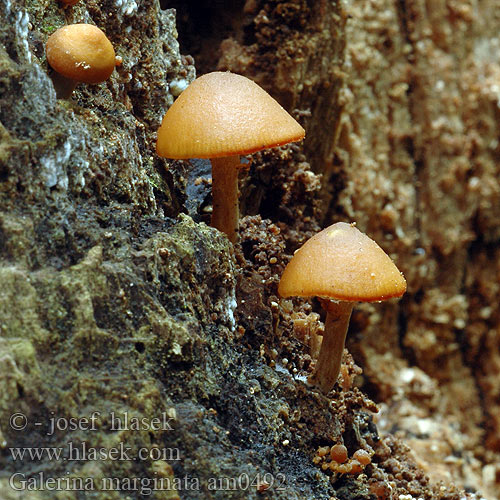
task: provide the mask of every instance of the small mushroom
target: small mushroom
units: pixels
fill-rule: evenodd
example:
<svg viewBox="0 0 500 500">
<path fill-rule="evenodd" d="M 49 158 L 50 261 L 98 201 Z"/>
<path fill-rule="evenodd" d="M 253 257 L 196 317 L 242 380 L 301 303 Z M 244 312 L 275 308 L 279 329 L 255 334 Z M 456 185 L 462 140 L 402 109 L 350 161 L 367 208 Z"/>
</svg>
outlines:
<svg viewBox="0 0 500 500">
<path fill-rule="evenodd" d="M 309 381 L 318 386 L 326 393 L 330 391 L 336 382 L 340 369 L 346 334 L 352 310 L 355 302 L 377 302 L 403 295 L 406 290 L 406 281 L 391 259 L 374 241 L 351 224 L 339 222 L 334 224 L 313 236 L 297 251 L 287 266 L 281 278 L 278 290 L 281 297 L 299 296 L 303 297 L 318 296 L 327 313 L 322 344 L 315 371 Z"/>
<path fill-rule="evenodd" d="M 212 72 L 197 78 L 180 95 L 164 116 L 158 135 L 156 150 L 159 156 L 174 159 L 204 158 L 212 161 L 212 189 L 213 207 L 211 225 L 225 233 L 231 242 L 235 243 L 238 226 L 239 213 L 238 202 L 238 170 L 240 166 L 240 155 L 250 154 L 262 150 L 301 140 L 305 134 L 304 129 L 272 97 L 253 81 L 243 76 L 227 72 Z"/>
<path fill-rule="evenodd" d="M 330 450 L 330 458 L 337 463 L 341 464 L 346 462 L 348 459 L 348 451 L 345 445 L 341 444 L 337 444 L 333 446 L 332 446 Z"/>
<path fill-rule="evenodd" d="M 48 39 L 46 45 L 46 55 L 48 63 L 54 71 L 51 75 L 58 98 L 68 98 L 79 82 L 94 84 L 107 80 L 115 67 L 115 52 L 111 43 L 102 30 L 92 24 L 73 24 L 58 28 Z"/>
</svg>

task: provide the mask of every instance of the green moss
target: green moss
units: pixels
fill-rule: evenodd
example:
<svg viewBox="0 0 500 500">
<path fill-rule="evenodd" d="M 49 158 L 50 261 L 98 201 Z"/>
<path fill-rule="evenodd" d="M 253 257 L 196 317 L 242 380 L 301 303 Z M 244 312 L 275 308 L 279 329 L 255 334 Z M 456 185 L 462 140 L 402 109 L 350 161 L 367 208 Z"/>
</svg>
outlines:
<svg viewBox="0 0 500 500">
<path fill-rule="evenodd" d="M 40 30 L 44 33 L 48 35 L 50 35 L 54 32 L 59 28 L 62 26 L 49 24 L 45 24 L 40 27 Z"/>
</svg>

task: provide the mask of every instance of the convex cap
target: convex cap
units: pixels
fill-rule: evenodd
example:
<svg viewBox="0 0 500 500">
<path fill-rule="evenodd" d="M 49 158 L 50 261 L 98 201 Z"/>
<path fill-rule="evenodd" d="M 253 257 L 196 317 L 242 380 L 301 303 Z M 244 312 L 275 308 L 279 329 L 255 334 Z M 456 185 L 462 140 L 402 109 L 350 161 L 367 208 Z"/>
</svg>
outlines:
<svg viewBox="0 0 500 500">
<path fill-rule="evenodd" d="M 339 222 L 314 235 L 297 251 L 287 266 L 281 278 L 278 291 L 282 297 L 299 296 L 315 296 L 342 301 L 358 302 L 373 302 L 401 296 L 406 290 L 406 281 L 391 259 L 374 241 L 351 224 Z"/>
<path fill-rule="evenodd" d="M 202 76 L 193 81 L 168 110 L 158 131 L 157 152 L 160 156 L 175 159 L 200 158 L 214 158 L 237 155 L 242 155 L 300 140 L 304 137 L 305 131 L 298 123 L 282 106 L 257 84 L 246 77 L 228 72 L 214 72 Z"/>
<path fill-rule="evenodd" d="M 80 82 L 93 84 L 107 80 L 115 68 L 115 52 L 111 43 L 102 30 L 91 24 L 73 24 L 59 28 L 48 38 L 46 46 L 46 54 L 49 65 L 58 73 L 66 78 Z"/>
</svg>

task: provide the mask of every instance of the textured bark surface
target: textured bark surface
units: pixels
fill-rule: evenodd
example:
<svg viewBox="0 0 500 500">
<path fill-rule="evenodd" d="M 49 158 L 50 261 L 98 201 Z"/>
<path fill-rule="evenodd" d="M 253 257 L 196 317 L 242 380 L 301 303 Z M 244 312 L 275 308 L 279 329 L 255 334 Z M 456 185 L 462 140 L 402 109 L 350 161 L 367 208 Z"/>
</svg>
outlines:
<svg viewBox="0 0 500 500">
<path fill-rule="evenodd" d="M 398 434 L 411 438 L 412 445 L 432 477 L 456 481 L 472 490 L 478 489 L 490 498 L 497 498 L 498 424 L 498 374 L 499 313 L 492 294 L 498 287 L 498 255 L 500 199 L 498 151 L 498 37 L 499 8 L 495 2 L 409 2 L 353 3 L 349 10 L 352 16 L 347 26 L 347 107 L 339 142 L 339 162 L 347 178 L 346 189 L 340 194 L 338 208 L 354 219 L 391 252 L 408 280 L 409 292 L 401 304 L 396 328 L 384 328 L 394 311 L 376 320 L 368 308 L 358 313 L 363 343 L 351 337 L 356 360 L 363 365 L 371 396 L 387 405 L 385 429 L 400 428 Z"/>
<path fill-rule="evenodd" d="M 495 1 L 358 1 L 254 0 L 229 2 L 89 0 L 66 9 L 53 1 L 0 0 L 0 498 L 13 498 L 304 499 L 440 499 L 498 497 L 500 320 L 497 302 L 500 273 L 499 101 L 500 13 Z M 221 68 L 242 73 L 260 83 L 306 127 L 307 138 L 303 144 L 256 154 L 242 180 L 240 245 L 234 249 L 220 232 L 206 226 L 210 204 L 210 163 L 169 161 L 155 155 L 155 133 L 165 111 L 195 75 L 195 64 L 199 73 Z M 339 382 L 328 398 L 303 383 L 314 367 L 322 325 L 318 302 L 277 299 L 278 280 L 293 251 L 314 232 L 337 220 L 354 221 L 390 254 L 407 278 L 409 291 L 401 302 L 355 307 Z M 44 54 L 45 40 L 56 28 L 72 22 L 93 22 L 107 33 L 123 63 L 105 84 L 78 87 L 69 101 L 56 100 Z M 67 461 L 70 446 L 80 449 L 86 447 L 108 451 L 124 447 L 131 459 L 117 460 L 110 456 Z M 62 458 L 15 458 L 12 451 L 27 447 L 62 449 Z M 330 458 L 329 448 L 342 441 L 348 449 L 349 461 L 341 465 Z M 136 428 L 117 429 L 112 417 L 142 419 Z M 359 449 L 369 452 L 371 463 L 359 468 L 352 457 Z M 75 491 L 74 477 L 86 479 L 89 491 Z M 53 418 L 73 426 L 50 432 Z M 115 478 L 113 491 L 102 491 L 103 478 Z M 59 479 L 58 491 L 47 490 L 47 481 Z M 148 426 L 155 418 L 167 419 L 167 425 Z M 96 414 L 92 431 L 84 421 Z"/>
</svg>

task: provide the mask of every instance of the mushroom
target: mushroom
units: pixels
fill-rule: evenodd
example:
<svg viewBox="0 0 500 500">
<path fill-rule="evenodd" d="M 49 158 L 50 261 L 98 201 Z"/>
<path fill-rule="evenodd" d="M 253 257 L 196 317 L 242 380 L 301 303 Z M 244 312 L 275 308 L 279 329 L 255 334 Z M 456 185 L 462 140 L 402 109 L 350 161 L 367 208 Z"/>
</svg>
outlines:
<svg viewBox="0 0 500 500">
<path fill-rule="evenodd" d="M 262 150 L 301 140 L 305 134 L 304 129 L 270 95 L 254 82 L 246 77 L 228 72 L 212 72 L 197 78 L 180 95 L 164 116 L 158 135 L 156 150 L 159 156 L 174 159 L 204 158 L 212 161 L 212 189 L 213 207 L 211 225 L 224 232 L 233 244 L 236 240 L 239 216 L 238 199 L 238 170 L 240 166 L 240 155 L 250 154 Z"/>
<path fill-rule="evenodd" d="M 347 330 L 352 310 L 355 302 L 376 302 L 402 296 L 406 290 L 406 281 L 391 259 L 374 241 L 351 224 L 339 222 L 323 230 L 312 237 L 297 251 L 285 269 L 279 284 L 278 293 L 283 298 L 294 296 L 308 297 L 318 296 L 327 314 L 323 339 L 315 371 L 309 380 L 313 384 L 318 385 L 325 394 L 332 389 L 338 377 Z"/>
<path fill-rule="evenodd" d="M 57 98 L 66 98 L 70 96 L 76 85 L 80 82 L 94 84 L 107 80 L 115 67 L 115 52 L 111 43 L 102 30 L 92 24 L 73 24 L 58 28 L 48 39 L 46 45 L 46 54 L 48 63 L 54 71 L 52 78 L 56 92 Z"/>
</svg>

